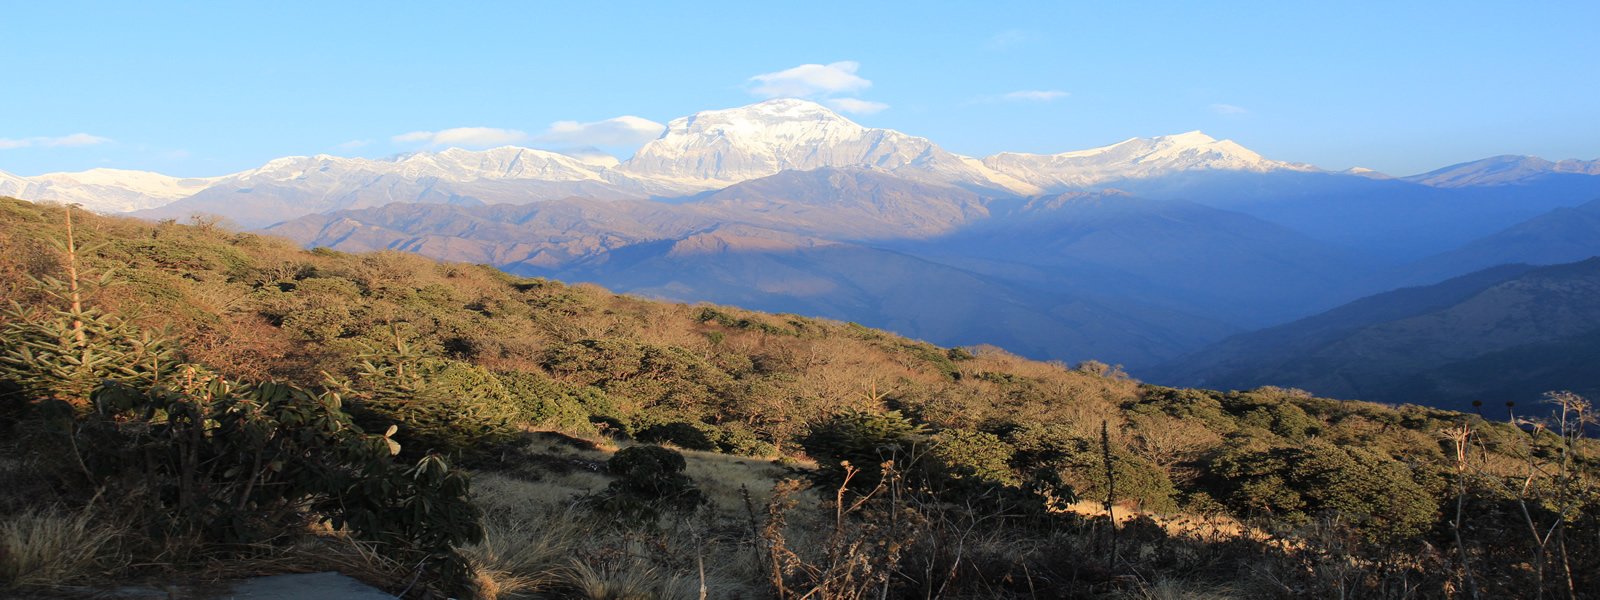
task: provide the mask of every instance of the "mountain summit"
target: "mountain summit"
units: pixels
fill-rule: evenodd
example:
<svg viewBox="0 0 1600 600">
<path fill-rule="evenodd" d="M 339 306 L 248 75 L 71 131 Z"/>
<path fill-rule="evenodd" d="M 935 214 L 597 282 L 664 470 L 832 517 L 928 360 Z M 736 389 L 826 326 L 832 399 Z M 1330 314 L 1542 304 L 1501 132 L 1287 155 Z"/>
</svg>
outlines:
<svg viewBox="0 0 1600 600">
<path fill-rule="evenodd" d="M 995 171 L 1048 190 L 1061 190 L 1094 186 L 1119 180 L 1152 178 L 1186 171 L 1219 170 L 1262 172 L 1280 170 L 1313 171 L 1313 166 L 1270 160 L 1230 140 L 1218 140 L 1199 131 L 1148 138 L 1133 138 L 1114 144 L 1097 148 L 1046 155 L 1018 153 L 1000 153 L 984 159 L 983 163 Z"/>
<path fill-rule="evenodd" d="M 153 172 L 100 168 L 78 172 L 48 173 L 31 177 L 22 177 L 0 171 L 0 195 L 32 200 L 46 200 L 71 204 L 79 204 L 92 211 L 104 213 L 121 213 L 160 206 L 194 194 L 213 184 L 221 178 L 179 178 Z"/>
<path fill-rule="evenodd" d="M 858 124 L 817 103 L 796 99 L 776 99 L 736 108 L 706 111 L 671 121 L 660 138 L 648 143 L 618 169 L 623 173 L 640 179 L 663 179 L 705 189 L 713 189 L 790 170 L 811 170 L 821 168 L 872 168 L 914 179 L 1002 188 L 969 159 L 947 152 L 927 139 L 887 129 L 869 128 Z"/>
</svg>

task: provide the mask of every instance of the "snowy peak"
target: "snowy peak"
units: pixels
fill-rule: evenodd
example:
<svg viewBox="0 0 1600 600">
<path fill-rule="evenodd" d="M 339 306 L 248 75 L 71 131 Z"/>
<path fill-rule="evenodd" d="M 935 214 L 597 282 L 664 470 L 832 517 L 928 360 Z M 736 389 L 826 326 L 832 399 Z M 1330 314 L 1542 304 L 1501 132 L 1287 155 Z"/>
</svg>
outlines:
<svg viewBox="0 0 1600 600">
<path fill-rule="evenodd" d="M 1484 185 L 1502 185 L 1518 183 L 1541 175 L 1558 174 L 1600 175 L 1600 160 L 1587 161 L 1571 159 L 1552 162 L 1538 157 L 1522 155 L 1502 155 L 1454 165 L 1433 171 L 1404 178 L 1405 180 L 1435 187 L 1451 188 Z"/>
<path fill-rule="evenodd" d="M 571 156 L 547 151 L 509 146 L 474 152 L 457 148 L 446 149 L 436 153 L 417 153 L 398 160 L 403 174 L 417 173 L 415 176 L 435 176 L 453 181 L 467 181 L 477 179 L 536 179 L 548 181 L 562 181 L 601 180 L 600 173 L 603 169 Z"/>
<path fill-rule="evenodd" d="M 107 213 L 126 212 L 163 205 L 195 193 L 211 185 L 221 178 L 179 178 L 152 172 L 99 168 L 78 172 L 48 173 L 31 177 L 22 177 L 0 171 L 0 195 L 39 201 L 48 201 L 81 205 L 88 210 Z"/>
<path fill-rule="evenodd" d="M 737 108 L 707 111 L 671 121 L 664 132 L 616 170 L 631 177 L 694 190 L 715 189 L 784 172 L 833 168 L 878 170 L 909 179 L 1019 192 L 1033 192 L 1027 185 L 992 173 L 975 161 L 945 151 L 930 140 L 892 130 L 864 127 L 815 102 L 795 99 L 775 99 Z"/>
<path fill-rule="evenodd" d="M 547 151 L 508 146 L 480 151 L 452 148 L 434 152 L 421 152 L 380 160 L 322 155 L 287 157 L 271 160 L 259 168 L 227 177 L 232 180 L 281 182 L 338 179 L 351 176 L 366 177 L 394 176 L 411 180 L 429 178 L 459 183 L 483 180 L 517 179 L 562 182 L 575 181 L 601 181 L 600 175 L 604 168 L 587 163 L 578 158 Z"/>
<path fill-rule="evenodd" d="M 1048 155 L 1017 153 L 1000 153 L 984 159 L 983 163 L 992 170 L 1047 190 L 1057 190 L 1090 187 L 1120 180 L 1150 178 L 1187 171 L 1216 170 L 1263 172 L 1278 170 L 1315 170 L 1310 166 L 1271 160 L 1230 140 L 1218 140 L 1199 131 L 1148 138 L 1133 138 L 1108 146 Z"/>
<path fill-rule="evenodd" d="M 707 111 L 672 120 L 659 138 L 648 143 L 619 169 L 637 177 L 664 178 L 708 188 L 719 187 L 788 170 L 807 170 L 823 167 L 867 166 L 875 159 L 875 143 L 889 137 L 886 130 L 867 129 L 814 102 L 790 99 L 777 99 L 737 108 Z M 919 144 L 911 151 L 921 151 L 932 143 Z"/>
</svg>

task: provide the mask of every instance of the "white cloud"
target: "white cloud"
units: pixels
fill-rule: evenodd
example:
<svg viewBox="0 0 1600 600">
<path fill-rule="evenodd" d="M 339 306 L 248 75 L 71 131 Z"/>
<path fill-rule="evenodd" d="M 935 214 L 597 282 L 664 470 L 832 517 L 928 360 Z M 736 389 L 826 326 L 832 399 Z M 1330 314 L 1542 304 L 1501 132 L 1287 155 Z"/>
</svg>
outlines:
<svg viewBox="0 0 1600 600">
<path fill-rule="evenodd" d="M 537 140 L 544 143 L 583 146 L 638 146 L 658 137 L 665 128 L 662 124 L 636 116 L 626 115 L 598 121 L 583 123 L 575 121 L 559 121 L 551 124 L 546 131 L 537 136 Z"/>
<path fill-rule="evenodd" d="M 889 105 L 884 103 L 853 98 L 835 98 L 824 101 L 830 106 L 837 110 L 848 113 L 857 114 L 873 114 L 889 108 Z"/>
<path fill-rule="evenodd" d="M 58 137 L 50 137 L 40 136 L 24 138 L 0 138 L 0 150 L 34 147 L 77 147 L 101 144 L 111 142 L 111 139 L 84 133 L 77 133 Z"/>
<path fill-rule="evenodd" d="M 1056 90 L 1019 90 L 1002 95 L 1002 99 L 1011 101 L 1049 102 L 1069 96 L 1068 92 Z"/>
<path fill-rule="evenodd" d="M 358 149 L 366 146 L 370 144 L 371 140 L 351 140 L 335 145 L 335 149 L 346 151 Z"/>
<path fill-rule="evenodd" d="M 416 131 L 395 136 L 391 138 L 395 143 L 408 144 L 421 143 L 430 146 L 452 146 L 483 147 L 513 144 L 526 140 L 528 136 L 525 132 L 509 129 L 482 127 L 460 127 L 433 132 L 429 131 Z"/>
<path fill-rule="evenodd" d="M 840 61 L 825 65 L 819 64 L 805 64 L 780 71 L 752 76 L 749 81 L 755 85 L 749 91 L 756 95 L 766 97 L 798 97 L 857 92 L 872 86 L 870 81 L 855 74 L 861 65 L 854 61 Z"/>
<path fill-rule="evenodd" d="M 1210 110 L 1221 115 L 1238 115 L 1249 114 L 1248 110 L 1242 107 L 1234 105 L 1218 103 L 1209 105 Z"/>
</svg>

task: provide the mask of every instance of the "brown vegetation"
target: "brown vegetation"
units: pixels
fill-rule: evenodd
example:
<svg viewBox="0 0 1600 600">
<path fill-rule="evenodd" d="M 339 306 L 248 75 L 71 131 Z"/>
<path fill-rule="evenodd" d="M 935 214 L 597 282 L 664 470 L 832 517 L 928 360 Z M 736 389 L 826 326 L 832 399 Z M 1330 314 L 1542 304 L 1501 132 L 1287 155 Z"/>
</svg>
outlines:
<svg viewBox="0 0 1600 600">
<path fill-rule="evenodd" d="M 372 444 L 399 444 L 402 460 L 452 460 L 474 470 L 470 496 L 484 530 L 480 541 L 459 536 L 448 547 L 472 569 L 450 584 L 447 572 L 396 562 L 334 520 L 320 488 L 273 501 L 279 524 L 244 548 L 199 534 L 153 536 L 119 527 L 90 499 L 113 480 L 42 459 L 46 401 L 59 395 L 33 381 L 21 333 L 0 340 L 13 368 L 0 384 L 2 463 L 6 587 L 40 585 L 13 572 L 44 559 L 64 570 L 48 580 L 63 583 L 104 573 L 117 578 L 166 577 L 197 564 L 305 565 L 281 557 L 318 552 L 411 597 L 450 588 L 484 597 L 921 597 L 964 598 L 1245 596 L 1260 597 L 1581 597 L 1600 587 L 1600 536 L 1593 415 L 1579 397 L 1558 394 L 1554 419 L 1501 421 L 1442 410 L 1330 400 L 1278 388 L 1226 392 L 1146 386 L 1105 364 L 1064 365 L 1026 360 L 994 348 L 945 349 L 847 323 L 713 306 L 669 304 L 393 252 L 358 255 L 297 248 L 285 241 L 205 225 L 154 224 L 77 213 L 84 270 L 111 274 L 83 300 L 130 330 L 165 339 L 174 355 L 210 381 L 242 381 L 237 395 L 249 398 L 250 382 L 277 381 L 334 409 L 324 416 Z M 63 209 L 0 199 L 0 290 L 17 303 L 0 323 L 10 333 L 45 322 L 55 302 L 33 278 L 52 276 L 71 261 L 49 243 L 62 238 Z M 177 427 L 164 412 L 118 413 L 85 402 L 70 422 L 126 434 Z M 182 392 L 161 375 L 141 379 L 92 370 L 61 372 L 72 394 L 110 378 L 140 398 Z M 228 490 L 231 507 L 260 494 L 248 467 L 203 490 Z M 682 454 L 680 469 L 669 451 L 626 469 L 612 465 L 618 451 L 647 443 Z M 122 497 L 162 506 L 123 477 Z M 693 501 L 661 502 L 638 491 L 663 489 Z"/>
</svg>

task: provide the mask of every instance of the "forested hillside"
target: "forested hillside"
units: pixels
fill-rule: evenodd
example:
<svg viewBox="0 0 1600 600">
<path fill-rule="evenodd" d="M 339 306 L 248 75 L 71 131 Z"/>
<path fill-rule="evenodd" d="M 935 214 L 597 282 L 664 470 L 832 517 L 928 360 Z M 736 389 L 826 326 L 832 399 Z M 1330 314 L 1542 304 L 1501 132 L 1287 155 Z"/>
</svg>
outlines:
<svg viewBox="0 0 1600 600">
<path fill-rule="evenodd" d="M 1520 402 L 1509 425 L 1503 401 L 1487 400 L 1480 416 L 1428 408 L 1325 399 L 1285 388 L 1219 391 L 1150 386 L 1092 360 L 1075 366 L 1026 360 L 994 347 L 942 348 L 849 323 L 715 306 L 665 303 L 396 252 L 306 251 L 285 240 L 218 227 L 95 216 L 54 206 L 0 199 L 0 294 L 13 304 L 0 318 L 1 483 L 0 590 L 84 592 L 87 582 L 174 577 L 181 573 L 338 567 L 410 597 L 782 598 L 1213 597 L 1505 597 L 1537 590 L 1555 597 L 1591 597 L 1600 586 L 1600 456 L 1583 431 L 1594 416 L 1582 398 L 1559 393 L 1540 406 Z"/>
</svg>

